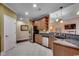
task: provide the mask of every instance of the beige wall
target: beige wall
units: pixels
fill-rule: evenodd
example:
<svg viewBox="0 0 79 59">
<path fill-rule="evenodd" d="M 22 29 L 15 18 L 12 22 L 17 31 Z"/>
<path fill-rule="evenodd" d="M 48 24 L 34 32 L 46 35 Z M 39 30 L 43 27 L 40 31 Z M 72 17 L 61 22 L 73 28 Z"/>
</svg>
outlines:
<svg viewBox="0 0 79 59">
<path fill-rule="evenodd" d="M 55 26 L 52 28 L 56 29 L 57 28 L 61 28 L 61 32 L 64 33 L 68 33 L 66 32 L 70 30 L 67 30 L 65 30 L 64 27 L 65 24 L 76 24 L 76 34 L 79 34 L 79 17 L 76 17 L 76 18 L 65 20 L 64 23 L 60 24 L 62 23 L 56 24 L 58 23 L 52 23 L 52 26 Z M 71 31 L 75 31 L 73 30 L 71 30 Z"/>
<path fill-rule="evenodd" d="M 2 29 L 2 25 L 3 23 L 2 22 L 3 22 L 3 17 L 2 14 L 0 14 L 0 53 L 2 49 L 1 49 L 1 46 L 3 43 L 2 43 L 3 41 L 2 41 L 2 35 L 4 34 L 2 32 L 3 29 Z M 2 42 L 1 41 L 2 41 Z"/>
<path fill-rule="evenodd" d="M 22 40 L 23 40 L 27 39 L 25 40 L 29 39 L 29 31 L 21 31 L 20 28 L 21 25 L 28 25 L 27 21 L 26 23 L 25 23 L 21 21 L 17 21 L 17 41 Z"/>
</svg>

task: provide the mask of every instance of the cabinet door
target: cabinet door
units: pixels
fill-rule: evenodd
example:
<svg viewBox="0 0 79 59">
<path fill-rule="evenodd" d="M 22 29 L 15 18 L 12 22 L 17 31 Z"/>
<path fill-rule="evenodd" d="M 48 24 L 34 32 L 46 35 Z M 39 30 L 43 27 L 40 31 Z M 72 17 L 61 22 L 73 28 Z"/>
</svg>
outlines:
<svg viewBox="0 0 79 59">
<path fill-rule="evenodd" d="M 39 44 L 42 44 L 42 37 L 43 36 L 39 35 Z"/>
<path fill-rule="evenodd" d="M 52 39 L 53 41 L 52 37 L 49 37 L 48 43 L 48 47 L 52 49 L 53 45 Z"/>
<path fill-rule="evenodd" d="M 35 42 L 41 44 L 42 44 L 42 36 L 38 34 L 35 34 Z"/>
<path fill-rule="evenodd" d="M 39 38 L 39 37 L 36 33 L 35 35 L 35 42 L 38 43 L 39 41 L 38 42 Z"/>
<path fill-rule="evenodd" d="M 59 45 L 54 43 L 53 48 L 53 55 L 56 56 L 64 56 L 65 54 L 63 53 L 65 53 L 64 49 L 65 48 Z"/>
<path fill-rule="evenodd" d="M 54 47 L 53 51 L 53 55 L 56 56 L 72 56 L 79 55 L 79 49 L 74 48 L 62 45 L 54 43 L 53 49 Z"/>
</svg>

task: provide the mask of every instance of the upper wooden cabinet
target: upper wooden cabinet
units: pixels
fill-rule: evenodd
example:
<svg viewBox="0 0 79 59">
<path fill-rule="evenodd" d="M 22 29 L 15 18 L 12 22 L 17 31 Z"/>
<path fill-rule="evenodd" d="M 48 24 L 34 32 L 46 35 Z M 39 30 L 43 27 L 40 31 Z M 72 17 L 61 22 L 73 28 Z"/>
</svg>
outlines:
<svg viewBox="0 0 79 59">
<path fill-rule="evenodd" d="M 43 17 L 37 21 L 34 22 L 34 26 L 37 26 L 38 30 L 43 31 L 43 30 L 47 31 L 48 29 L 49 17 L 47 16 L 45 16 Z"/>
</svg>

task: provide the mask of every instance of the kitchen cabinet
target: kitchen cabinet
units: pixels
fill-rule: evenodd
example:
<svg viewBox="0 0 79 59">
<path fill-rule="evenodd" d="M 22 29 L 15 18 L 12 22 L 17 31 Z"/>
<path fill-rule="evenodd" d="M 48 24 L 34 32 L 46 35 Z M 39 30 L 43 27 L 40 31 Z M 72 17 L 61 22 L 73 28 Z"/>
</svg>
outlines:
<svg viewBox="0 0 79 59">
<path fill-rule="evenodd" d="M 48 43 L 48 47 L 52 49 L 53 45 L 53 41 L 52 37 L 49 37 Z"/>
<path fill-rule="evenodd" d="M 35 42 L 47 47 L 48 47 L 48 37 L 43 37 L 43 36 L 39 34 L 35 34 Z"/>
<path fill-rule="evenodd" d="M 55 40 L 54 37 L 49 36 L 45 36 L 45 33 L 44 35 L 40 34 L 35 34 L 35 42 L 40 44 L 51 49 L 53 48 L 53 41 Z"/>
<path fill-rule="evenodd" d="M 53 55 L 56 56 L 74 56 L 79 55 L 79 48 L 76 48 L 68 46 L 62 45 L 63 44 L 54 43 L 53 48 Z"/>
<path fill-rule="evenodd" d="M 49 36 L 48 43 L 48 47 L 52 49 L 53 49 L 53 43 L 55 39 L 56 41 L 55 37 Z"/>
<path fill-rule="evenodd" d="M 48 26 L 49 20 L 49 16 L 45 16 L 36 21 L 34 21 L 34 26 L 37 26 L 38 30 L 43 31 L 43 30 L 48 31 Z"/>
<path fill-rule="evenodd" d="M 35 34 L 35 42 L 41 44 L 42 44 L 42 36 L 38 34 Z"/>
</svg>

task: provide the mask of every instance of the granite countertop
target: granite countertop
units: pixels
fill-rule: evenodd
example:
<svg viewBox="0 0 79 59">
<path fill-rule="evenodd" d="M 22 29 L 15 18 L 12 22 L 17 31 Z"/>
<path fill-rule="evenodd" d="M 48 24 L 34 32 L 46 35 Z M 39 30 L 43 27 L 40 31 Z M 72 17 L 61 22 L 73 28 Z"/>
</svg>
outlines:
<svg viewBox="0 0 79 59">
<path fill-rule="evenodd" d="M 78 41 L 71 39 L 66 39 L 59 37 L 61 38 L 56 38 L 57 37 L 53 36 L 53 33 L 38 33 L 44 37 L 48 37 L 51 36 L 51 37 L 55 37 L 56 41 L 55 39 L 54 43 L 60 44 L 66 46 L 75 48 L 79 49 L 79 41 Z"/>
<path fill-rule="evenodd" d="M 59 44 L 66 46 L 73 48 L 75 48 L 79 49 L 79 46 L 70 42 L 67 41 L 67 39 L 64 39 L 64 40 L 56 38 L 56 39 L 58 39 L 53 42 Z"/>
<path fill-rule="evenodd" d="M 38 33 L 44 37 L 49 37 L 49 33 Z"/>
<path fill-rule="evenodd" d="M 50 37 L 48 36 L 55 37 L 53 35 L 55 34 L 52 33 L 38 33 L 44 37 Z"/>
</svg>

